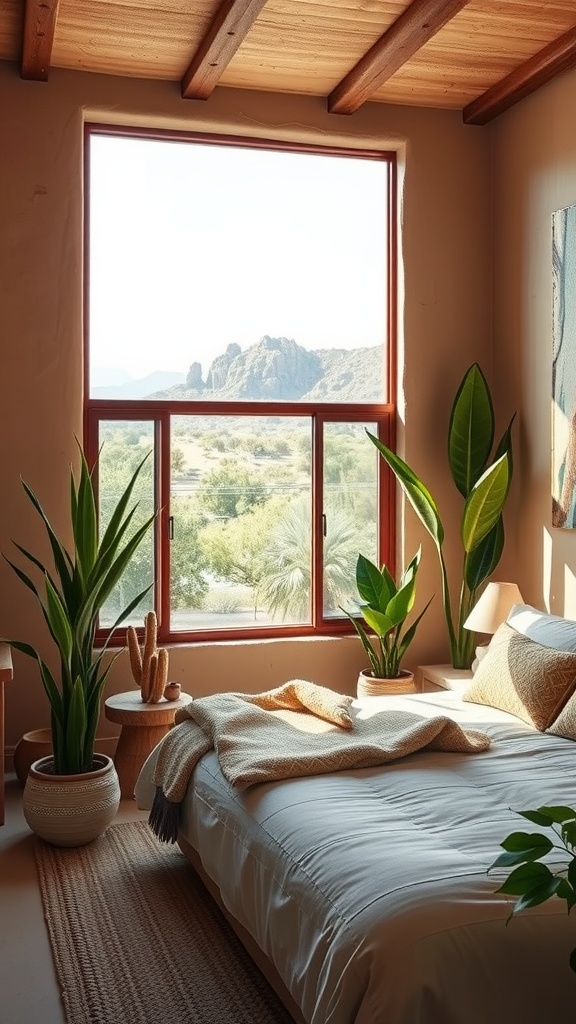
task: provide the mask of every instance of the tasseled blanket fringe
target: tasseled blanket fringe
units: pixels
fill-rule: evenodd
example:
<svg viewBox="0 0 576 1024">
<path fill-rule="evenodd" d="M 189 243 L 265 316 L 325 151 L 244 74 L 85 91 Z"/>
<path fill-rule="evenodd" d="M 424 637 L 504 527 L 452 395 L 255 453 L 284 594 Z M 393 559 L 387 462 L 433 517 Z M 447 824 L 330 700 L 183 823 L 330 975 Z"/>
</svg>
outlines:
<svg viewBox="0 0 576 1024">
<path fill-rule="evenodd" d="M 151 828 L 159 840 L 168 843 L 174 843 L 177 841 L 181 804 L 167 800 L 160 786 L 157 786 L 148 821 Z"/>
</svg>

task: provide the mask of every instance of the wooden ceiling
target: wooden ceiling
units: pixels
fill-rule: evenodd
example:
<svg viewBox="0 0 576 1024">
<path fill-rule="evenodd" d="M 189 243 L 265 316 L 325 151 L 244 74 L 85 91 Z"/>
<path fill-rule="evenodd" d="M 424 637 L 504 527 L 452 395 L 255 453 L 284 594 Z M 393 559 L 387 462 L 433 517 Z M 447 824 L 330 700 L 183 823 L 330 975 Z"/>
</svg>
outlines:
<svg viewBox="0 0 576 1024">
<path fill-rule="evenodd" d="M 18 62 L 23 79 L 47 80 L 52 67 L 181 83 L 182 96 L 193 101 L 207 100 L 216 86 L 325 96 L 328 112 L 350 116 L 367 101 L 460 109 L 465 123 L 484 124 L 548 81 L 576 64 L 576 0 L 309 0 L 0 0 L 0 59 Z"/>
</svg>

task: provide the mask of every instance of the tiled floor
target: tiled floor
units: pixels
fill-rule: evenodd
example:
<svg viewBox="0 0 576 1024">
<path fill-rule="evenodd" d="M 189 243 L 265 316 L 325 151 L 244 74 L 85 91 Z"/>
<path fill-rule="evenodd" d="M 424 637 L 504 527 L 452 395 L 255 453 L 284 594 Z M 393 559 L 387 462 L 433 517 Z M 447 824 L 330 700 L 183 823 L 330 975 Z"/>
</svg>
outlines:
<svg viewBox="0 0 576 1024">
<path fill-rule="evenodd" d="M 14 775 L 8 774 L 6 784 L 6 821 L 0 828 L 0 1024 L 65 1024 L 61 1006 L 43 914 L 32 844 L 32 835 L 22 814 L 21 803 L 22 791 Z M 117 820 L 134 820 L 147 817 L 147 813 L 138 811 L 133 800 L 122 800 Z"/>
</svg>

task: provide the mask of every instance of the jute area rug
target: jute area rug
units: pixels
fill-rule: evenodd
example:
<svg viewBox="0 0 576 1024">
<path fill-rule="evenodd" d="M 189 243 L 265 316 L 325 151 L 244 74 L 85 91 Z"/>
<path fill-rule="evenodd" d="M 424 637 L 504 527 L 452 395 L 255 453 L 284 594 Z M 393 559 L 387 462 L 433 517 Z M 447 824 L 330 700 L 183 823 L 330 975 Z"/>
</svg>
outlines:
<svg viewBox="0 0 576 1024">
<path fill-rule="evenodd" d="M 46 920 L 67 1024 L 280 1024 L 289 1024 L 292 1020 L 177 847 L 160 844 L 146 822 L 112 824 L 98 840 L 76 849 L 54 847 L 35 838 L 35 853 Z"/>
</svg>

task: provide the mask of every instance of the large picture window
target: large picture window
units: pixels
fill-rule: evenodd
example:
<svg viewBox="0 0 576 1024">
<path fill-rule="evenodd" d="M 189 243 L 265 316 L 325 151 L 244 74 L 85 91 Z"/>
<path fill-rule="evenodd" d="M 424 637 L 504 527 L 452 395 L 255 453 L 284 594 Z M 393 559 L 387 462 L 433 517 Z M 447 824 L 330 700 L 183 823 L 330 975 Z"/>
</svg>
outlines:
<svg viewBox="0 0 576 1024">
<path fill-rule="evenodd" d="M 147 451 L 152 452 L 139 481 L 139 514 L 157 508 L 156 530 L 102 615 L 112 623 L 116 603 L 150 583 L 150 596 L 132 618 L 137 626 L 150 606 L 157 610 L 161 641 L 343 632 L 351 627 L 341 609 L 355 607 L 355 564 L 359 552 L 376 561 L 393 562 L 394 535 L 391 482 L 365 429 L 394 445 L 394 158 L 388 153 L 326 149 L 225 137 L 135 132 L 89 125 L 86 131 L 86 446 L 89 458 L 97 463 L 101 521 L 105 524 L 108 501 Z"/>
</svg>

